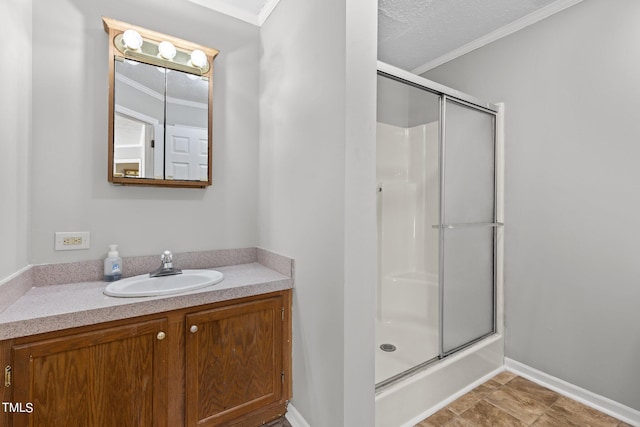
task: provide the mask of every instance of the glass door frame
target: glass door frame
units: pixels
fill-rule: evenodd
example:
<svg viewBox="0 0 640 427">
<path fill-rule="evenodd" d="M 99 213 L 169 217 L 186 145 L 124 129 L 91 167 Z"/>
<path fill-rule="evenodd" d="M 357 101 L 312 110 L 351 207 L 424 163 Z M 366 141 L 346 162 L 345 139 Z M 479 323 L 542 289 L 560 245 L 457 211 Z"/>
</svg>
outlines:
<svg viewBox="0 0 640 427">
<path fill-rule="evenodd" d="M 438 226 L 439 230 L 439 331 L 440 354 L 438 358 L 440 359 L 472 345 L 496 333 L 498 329 L 497 320 L 497 296 L 498 292 L 497 285 L 498 255 L 497 228 L 505 225 L 498 221 L 499 200 L 497 168 L 498 164 L 497 153 L 498 121 L 498 107 L 490 104 L 482 105 L 442 93 L 440 99 L 439 132 L 439 139 L 440 217 Z M 445 259 L 444 255 L 445 247 L 445 230 L 476 226 L 493 228 L 493 251 L 492 256 L 493 260 L 492 315 L 492 330 L 463 344 L 450 349 L 445 349 L 445 333 L 444 329 L 445 305 Z M 446 135 L 447 105 L 448 101 L 467 108 L 493 116 L 493 206 L 493 222 L 487 222 L 451 224 L 444 223 L 445 215 L 446 184 L 445 167 L 447 139 Z"/>
</svg>

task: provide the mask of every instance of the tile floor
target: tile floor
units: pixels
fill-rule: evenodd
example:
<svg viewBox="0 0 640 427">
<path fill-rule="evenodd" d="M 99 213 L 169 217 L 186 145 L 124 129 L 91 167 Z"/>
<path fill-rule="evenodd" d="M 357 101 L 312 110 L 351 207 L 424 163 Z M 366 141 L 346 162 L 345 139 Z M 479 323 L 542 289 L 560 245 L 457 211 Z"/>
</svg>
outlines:
<svg viewBox="0 0 640 427">
<path fill-rule="evenodd" d="M 575 426 L 580 427 L 632 427 L 627 424 L 516 375 L 505 371 L 482 384 L 426 419 L 420 422 L 416 427 L 481 427 L 518 427 L 522 426 L 549 427 Z"/>
<path fill-rule="evenodd" d="M 266 424 L 264 427 L 292 427 L 288 421 L 284 416 L 282 417 L 277 419 Z"/>
</svg>

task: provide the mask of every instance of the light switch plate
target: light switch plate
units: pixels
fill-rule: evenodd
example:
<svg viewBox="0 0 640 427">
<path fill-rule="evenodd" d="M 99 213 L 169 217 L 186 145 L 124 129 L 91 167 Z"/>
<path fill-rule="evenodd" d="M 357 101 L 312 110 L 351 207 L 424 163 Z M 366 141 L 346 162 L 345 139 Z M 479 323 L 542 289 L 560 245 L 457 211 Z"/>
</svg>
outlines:
<svg viewBox="0 0 640 427">
<path fill-rule="evenodd" d="M 71 250 L 90 249 L 90 232 L 55 232 L 55 250 L 58 251 Z"/>
</svg>

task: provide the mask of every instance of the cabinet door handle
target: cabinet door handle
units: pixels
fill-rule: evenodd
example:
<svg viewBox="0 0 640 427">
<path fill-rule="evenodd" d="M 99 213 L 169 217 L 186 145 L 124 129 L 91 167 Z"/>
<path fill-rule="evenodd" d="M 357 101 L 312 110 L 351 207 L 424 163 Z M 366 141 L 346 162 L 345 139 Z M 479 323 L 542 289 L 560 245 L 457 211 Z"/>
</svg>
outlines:
<svg viewBox="0 0 640 427">
<path fill-rule="evenodd" d="M 5 368 L 5 387 L 10 387 L 12 383 L 12 367 L 11 365 L 7 365 Z"/>
<path fill-rule="evenodd" d="M 163 340 L 166 336 L 165 332 L 161 331 L 159 333 L 158 331 L 157 338 L 159 340 Z"/>
<path fill-rule="evenodd" d="M 196 325 L 192 325 L 190 328 L 190 332 L 192 333 L 196 333 L 198 330 L 198 326 Z"/>
</svg>

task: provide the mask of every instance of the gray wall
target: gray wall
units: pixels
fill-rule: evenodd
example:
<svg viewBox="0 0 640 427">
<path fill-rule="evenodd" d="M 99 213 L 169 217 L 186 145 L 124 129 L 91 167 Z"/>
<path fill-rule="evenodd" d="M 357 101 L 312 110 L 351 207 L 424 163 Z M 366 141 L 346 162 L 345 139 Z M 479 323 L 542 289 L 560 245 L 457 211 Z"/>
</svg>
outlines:
<svg viewBox="0 0 640 427">
<path fill-rule="evenodd" d="M 260 246 L 292 256 L 296 261 L 296 288 L 294 293 L 293 404 L 313 427 L 336 426 L 372 426 L 374 409 L 374 342 L 375 242 L 375 3 L 358 0 L 301 1 L 282 0 L 262 28 L 259 201 Z"/>
<path fill-rule="evenodd" d="M 439 120 L 439 96 L 427 91 L 395 81 L 395 80 L 382 76 L 378 76 L 377 81 L 377 121 L 379 122 L 398 127 L 407 128 L 418 126 L 422 124 L 434 122 Z"/>
<path fill-rule="evenodd" d="M 104 1 L 53 0 L 33 2 L 33 122 L 31 263 L 74 261 L 82 259 L 97 259 L 105 256 L 108 243 L 119 243 L 122 256 L 159 253 L 165 249 L 180 251 L 253 246 L 257 244 L 257 172 L 259 73 L 259 28 L 184 1 L 120 0 Z M 115 186 L 107 183 L 107 101 L 108 41 L 101 19 L 103 15 L 219 49 L 221 53 L 214 63 L 214 115 L 213 186 L 205 190 Z M 86 231 L 91 231 L 92 247 L 87 251 L 53 252 L 54 231 Z"/>
<path fill-rule="evenodd" d="M 0 52 L 4 52 L 0 64 L 0 235 L 2 242 L 0 246 L 0 281 L 29 264 L 28 254 L 30 178 L 29 174 L 30 166 L 29 158 L 31 150 L 30 137 L 31 111 L 31 43 L 32 35 L 31 12 L 32 4 L 31 0 L 10 0 L 0 2 L 0 25 L 6 37 L 0 38 Z"/>
<path fill-rule="evenodd" d="M 636 409 L 640 409 L 640 341 L 638 333 L 640 322 L 640 232 L 637 224 L 640 201 L 640 2 L 633 0 L 587 0 L 521 31 L 466 55 L 425 74 L 428 78 L 490 101 L 506 103 L 506 201 L 505 256 L 506 356 Z"/>
</svg>

